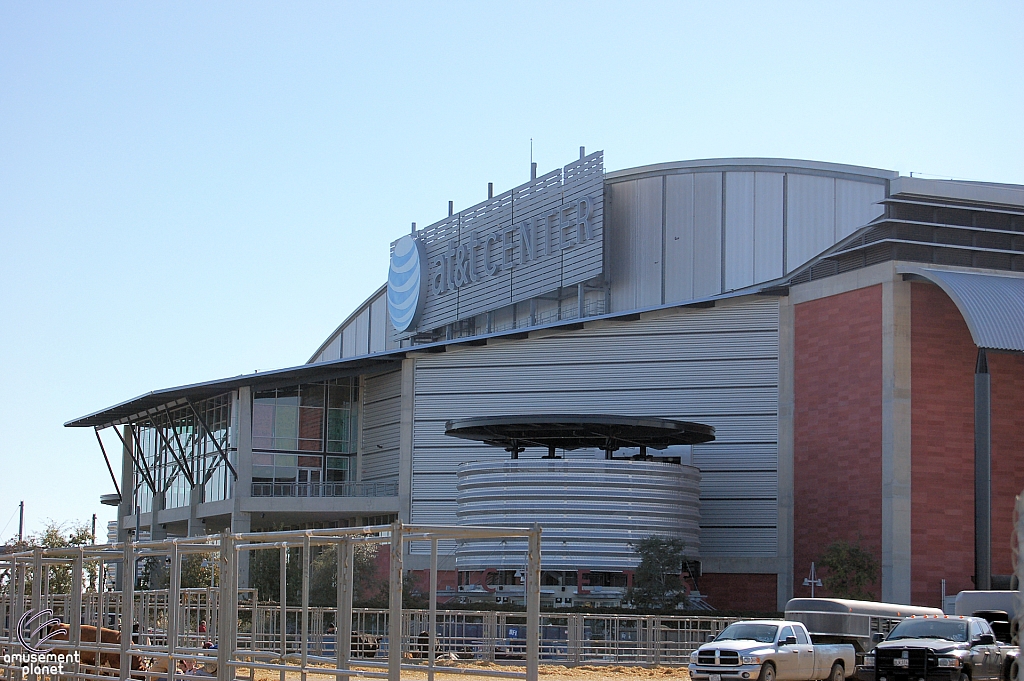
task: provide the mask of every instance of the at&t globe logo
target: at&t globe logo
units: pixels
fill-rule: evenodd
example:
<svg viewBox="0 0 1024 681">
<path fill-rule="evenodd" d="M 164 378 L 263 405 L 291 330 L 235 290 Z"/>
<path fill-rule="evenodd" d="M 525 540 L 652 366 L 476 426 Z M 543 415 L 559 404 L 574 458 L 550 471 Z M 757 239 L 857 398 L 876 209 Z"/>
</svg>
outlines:
<svg viewBox="0 0 1024 681">
<path fill-rule="evenodd" d="M 415 327 L 421 314 L 426 294 L 426 280 L 422 273 L 425 256 L 422 244 L 410 234 L 395 242 L 389 269 L 387 298 L 389 315 L 395 331 L 401 333 Z"/>
</svg>

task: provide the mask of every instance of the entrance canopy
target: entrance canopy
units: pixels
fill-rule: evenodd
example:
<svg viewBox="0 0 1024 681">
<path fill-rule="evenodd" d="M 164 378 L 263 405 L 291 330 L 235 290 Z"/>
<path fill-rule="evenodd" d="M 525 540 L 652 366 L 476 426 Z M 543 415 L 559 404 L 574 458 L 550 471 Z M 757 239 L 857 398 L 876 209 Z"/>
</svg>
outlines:
<svg viewBox="0 0 1024 681">
<path fill-rule="evenodd" d="M 660 450 L 672 445 L 689 445 L 715 440 L 715 429 L 710 425 L 651 417 L 638 417 L 607 415 L 555 414 L 472 418 L 448 421 L 446 425 L 446 435 L 502 447 L 516 458 L 527 447 L 547 448 L 549 457 L 553 458 L 556 449 L 570 450 L 592 448 L 604 450 L 608 459 L 617 449 L 640 447 L 640 456 L 645 456 L 648 448 Z"/>
</svg>

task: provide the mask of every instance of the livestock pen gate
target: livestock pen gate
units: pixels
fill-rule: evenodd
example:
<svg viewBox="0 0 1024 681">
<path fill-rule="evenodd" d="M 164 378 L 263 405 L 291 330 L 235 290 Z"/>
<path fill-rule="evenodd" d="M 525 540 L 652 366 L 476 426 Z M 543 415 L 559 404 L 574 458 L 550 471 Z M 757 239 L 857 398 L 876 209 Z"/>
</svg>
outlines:
<svg viewBox="0 0 1024 681">
<path fill-rule="evenodd" d="M 527 606 L 521 650 L 526 670 L 473 670 L 479 675 L 537 680 L 540 639 L 540 527 L 521 528 L 410 526 L 397 522 L 390 526 L 237 534 L 54 549 L 41 549 L 0 556 L 0 668 L 6 681 L 27 677 L 65 677 L 85 681 L 109 681 L 113 672 L 123 681 L 131 677 L 173 681 L 214 676 L 220 681 L 228 681 L 245 669 L 251 679 L 257 669 L 288 673 L 332 675 L 340 679 L 355 676 L 399 680 L 403 669 L 425 670 L 432 681 L 435 671 L 465 671 L 437 665 L 437 549 L 439 540 L 526 539 Z M 386 634 L 388 660 L 359 659 L 360 670 L 352 670 L 354 550 L 359 545 L 386 545 L 390 550 L 389 607 L 376 622 Z M 238 588 L 239 564 L 258 551 L 276 551 L 280 556 L 280 603 L 286 605 L 288 549 L 301 549 L 301 605 L 298 609 L 298 645 L 289 641 L 287 622 L 289 608 L 277 608 L 277 635 L 271 638 L 256 636 L 255 622 L 261 618 L 253 590 Z M 337 630 L 332 656 L 311 647 L 310 568 L 312 547 L 337 551 Z M 430 608 L 425 617 L 427 639 L 420 641 L 421 629 L 402 616 L 403 558 L 407 542 L 429 542 L 431 549 Z M 182 559 L 195 553 L 216 556 L 221 581 L 216 589 L 181 589 Z M 95 567 L 98 575 L 115 562 L 127 567 L 122 592 L 84 593 L 83 576 L 86 567 Z M 163 592 L 135 591 L 134 567 L 149 558 L 168 567 L 167 589 Z M 58 621 L 65 625 L 64 643 L 47 639 Z M 427 666 L 402 662 L 419 652 Z M 195 622 L 205 618 L 209 630 L 200 634 Z M 239 632 L 239 622 L 250 622 L 250 632 Z M 155 661 L 149 669 L 140 669 L 143 659 Z M 131 631 L 138 623 L 138 635 L 120 635 Z M 206 639 L 217 642 L 215 648 L 205 647 Z"/>
</svg>

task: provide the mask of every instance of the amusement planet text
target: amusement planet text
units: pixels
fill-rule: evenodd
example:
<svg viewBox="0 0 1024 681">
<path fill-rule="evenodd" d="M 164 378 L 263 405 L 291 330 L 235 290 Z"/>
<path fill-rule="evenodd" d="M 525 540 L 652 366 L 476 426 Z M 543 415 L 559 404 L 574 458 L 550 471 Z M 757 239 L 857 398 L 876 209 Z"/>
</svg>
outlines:
<svg viewBox="0 0 1024 681">
<path fill-rule="evenodd" d="M 54 653 L 50 652 L 34 653 L 23 653 L 3 654 L 2 659 L 5 665 L 18 664 L 21 668 L 22 678 L 26 679 L 30 674 L 39 675 L 55 675 L 64 674 L 64 664 L 80 663 L 80 655 L 78 651 L 66 653 Z"/>
</svg>

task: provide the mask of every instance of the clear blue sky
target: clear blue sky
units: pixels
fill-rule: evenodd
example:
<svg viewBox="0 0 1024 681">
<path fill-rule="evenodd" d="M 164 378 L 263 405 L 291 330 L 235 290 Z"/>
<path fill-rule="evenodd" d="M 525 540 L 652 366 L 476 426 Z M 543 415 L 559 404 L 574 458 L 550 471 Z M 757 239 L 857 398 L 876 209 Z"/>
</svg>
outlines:
<svg viewBox="0 0 1024 681">
<path fill-rule="evenodd" d="M 485 198 L 489 180 L 499 192 L 528 180 L 531 137 L 541 173 L 576 159 L 579 145 L 604 150 L 608 170 L 683 159 L 740 156 L 786 157 L 855 164 L 948 177 L 1024 184 L 1024 2 L 672 3 L 445 3 L 43 3 L 0 1 L 0 509 L 0 542 L 17 531 L 17 501 L 27 501 L 26 530 L 38 531 L 46 520 L 113 520 L 114 510 L 97 504 L 99 495 L 113 490 L 91 431 L 63 428 L 63 422 L 154 389 L 303 363 L 350 311 L 386 280 L 389 241 L 447 215 L 447 201 L 464 208 Z"/>
</svg>

